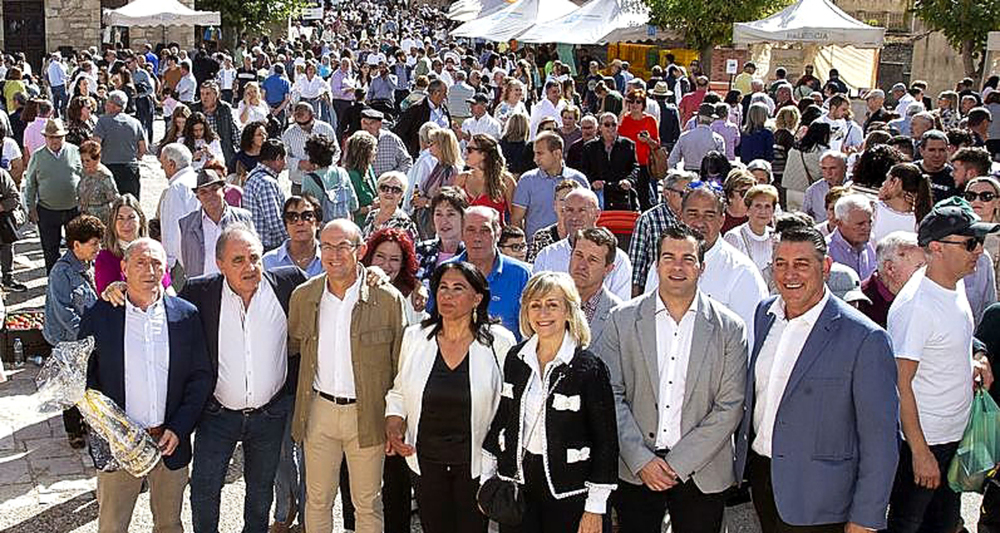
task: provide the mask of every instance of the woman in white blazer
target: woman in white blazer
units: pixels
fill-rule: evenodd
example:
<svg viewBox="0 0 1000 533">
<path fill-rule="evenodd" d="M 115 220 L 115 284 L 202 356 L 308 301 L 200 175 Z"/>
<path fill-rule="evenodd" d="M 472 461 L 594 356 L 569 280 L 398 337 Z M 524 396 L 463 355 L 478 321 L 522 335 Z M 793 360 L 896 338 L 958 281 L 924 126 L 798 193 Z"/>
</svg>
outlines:
<svg viewBox="0 0 1000 533">
<path fill-rule="evenodd" d="M 395 385 L 386 395 L 386 454 L 405 456 L 410 469 L 418 476 L 415 486 L 421 524 L 425 533 L 486 533 L 488 520 L 479 512 L 476 501 L 481 464 L 482 444 L 500 401 L 504 356 L 515 343 L 515 337 L 487 315 L 490 293 L 487 281 L 475 267 L 465 261 L 439 265 L 431 278 L 431 291 L 437 303 L 429 319 L 407 328 L 404 334 Z"/>
</svg>

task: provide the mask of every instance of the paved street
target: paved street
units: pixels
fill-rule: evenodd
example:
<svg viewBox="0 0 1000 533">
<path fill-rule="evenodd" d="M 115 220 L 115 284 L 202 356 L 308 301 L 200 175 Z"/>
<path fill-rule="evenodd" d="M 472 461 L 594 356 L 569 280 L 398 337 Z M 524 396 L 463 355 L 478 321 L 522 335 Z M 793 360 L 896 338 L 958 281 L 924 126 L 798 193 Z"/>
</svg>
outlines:
<svg viewBox="0 0 1000 533">
<path fill-rule="evenodd" d="M 97 532 L 96 478 L 87 452 L 73 450 L 68 446 L 60 415 L 39 413 L 31 396 L 35 390 L 34 377 L 38 368 L 29 366 L 13 373 L 9 382 L 0 385 L 0 533 Z M 15 275 L 31 287 L 27 293 L 7 295 L 8 310 L 41 309 L 44 303 L 45 277 L 37 236 L 33 235 L 16 246 Z M 230 468 L 222 498 L 222 522 L 219 529 L 223 533 L 241 532 L 244 485 L 238 456 Z M 151 217 L 166 181 L 155 158 L 147 156 L 142 167 L 142 206 Z M 731 510 L 726 519 L 730 533 L 753 533 L 758 530 L 749 504 Z M 139 498 L 130 531 L 150 531 L 152 524 L 147 493 Z M 979 496 L 966 494 L 963 499 L 963 515 L 971 532 L 976 532 Z M 190 507 L 186 495 L 183 516 L 186 530 L 190 530 Z M 342 531 L 338 497 L 335 512 L 335 532 Z M 420 531 L 418 521 L 414 519 L 413 531 Z M 286 190 L 291 184 L 283 178 Z"/>
</svg>

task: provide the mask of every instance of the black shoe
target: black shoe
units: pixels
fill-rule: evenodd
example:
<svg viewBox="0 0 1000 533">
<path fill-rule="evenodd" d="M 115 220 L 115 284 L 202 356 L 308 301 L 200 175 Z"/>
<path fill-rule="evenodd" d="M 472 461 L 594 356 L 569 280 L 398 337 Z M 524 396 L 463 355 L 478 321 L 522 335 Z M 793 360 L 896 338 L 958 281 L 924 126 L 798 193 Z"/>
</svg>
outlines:
<svg viewBox="0 0 1000 533">
<path fill-rule="evenodd" d="M 25 285 L 17 281 L 11 277 L 12 278 L 4 278 L 2 282 L 3 287 L 7 290 L 11 292 L 24 292 L 29 288 Z"/>
</svg>

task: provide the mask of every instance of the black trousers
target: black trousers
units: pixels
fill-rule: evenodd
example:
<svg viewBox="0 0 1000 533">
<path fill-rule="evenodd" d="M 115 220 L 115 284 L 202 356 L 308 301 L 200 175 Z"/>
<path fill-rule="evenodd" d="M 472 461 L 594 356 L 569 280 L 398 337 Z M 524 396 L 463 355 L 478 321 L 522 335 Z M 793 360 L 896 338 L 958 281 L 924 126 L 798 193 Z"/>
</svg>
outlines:
<svg viewBox="0 0 1000 533">
<path fill-rule="evenodd" d="M 74 208 L 66 210 L 52 210 L 39 205 L 36 207 L 38 216 L 38 227 L 45 266 L 47 276 L 60 256 L 60 247 L 61 233 L 66 224 L 80 214 L 78 208 Z"/>
<path fill-rule="evenodd" d="M 411 483 L 410 470 L 402 456 L 386 456 L 383 471 L 382 499 L 385 533 L 409 533 L 412 513 L 411 496 Z M 340 478 L 340 487 L 345 529 L 354 529 L 355 517 L 355 511 L 351 498 L 349 486 L 349 477 L 346 461 L 342 463 Z"/>
<path fill-rule="evenodd" d="M 487 533 L 488 519 L 478 511 L 476 496 L 479 486 L 479 478 L 471 478 L 470 464 L 456 465 L 447 465 L 433 462 L 419 461 L 421 476 L 414 476 L 414 482 L 420 522 L 424 533 Z"/>
<path fill-rule="evenodd" d="M 762 533 L 843 533 L 844 523 L 801 526 L 796 526 L 788 524 L 781 519 L 775 503 L 771 475 L 771 460 L 750 451 L 748 476 L 751 487 L 751 494 L 754 507 L 761 524 Z"/>
<path fill-rule="evenodd" d="M 154 107 L 154 103 L 151 97 L 138 97 L 135 102 L 136 112 L 136 117 L 142 125 L 145 131 L 145 135 L 147 143 L 151 144 L 153 135 Z"/>
<path fill-rule="evenodd" d="M 523 468 L 526 483 L 522 491 L 526 504 L 526 510 L 522 524 L 518 526 L 500 526 L 500 533 L 575 533 L 578 529 L 580 520 L 584 511 L 586 495 L 582 494 L 563 499 L 555 499 L 549 489 L 541 456 L 526 452 L 523 463 Z M 610 513 L 604 513 L 602 531 L 611 532 Z"/>
<path fill-rule="evenodd" d="M 676 533 L 718 533 L 722 527 L 725 505 L 725 493 L 705 494 L 698 489 L 693 480 L 689 480 L 663 492 L 654 491 L 643 485 L 637 485 L 619 480 L 618 487 L 611 497 L 613 507 L 617 512 L 621 533 L 661 533 L 665 511 L 669 511 L 672 531 Z"/>
<path fill-rule="evenodd" d="M 959 442 L 929 446 L 938 464 L 941 483 L 938 488 L 933 490 L 919 487 L 914 483 L 913 461 L 912 451 L 905 441 L 901 443 L 899 461 L 891 495 L 887 526 L 888 533 L 950 533 L 956 530 L 961 522 L 961 495 L 951 490 L 947 481 L 947 471 L 958 448 Z"/>
<path fill-rule="evenodd" d="M 107 168 L 111 171 L 120 195 L 130 193 L 140 200 L 140 172 L 137 164 L 106 164 Z"/>
<path fill-rule="evenodd" d="M 644 212 L 658 203 L 657 197 L 657 182 L 651 178 L 648 166 L 642 164 L 639 168 L 636 187 L 640 208 L 640 212 Z"/>
</svg>

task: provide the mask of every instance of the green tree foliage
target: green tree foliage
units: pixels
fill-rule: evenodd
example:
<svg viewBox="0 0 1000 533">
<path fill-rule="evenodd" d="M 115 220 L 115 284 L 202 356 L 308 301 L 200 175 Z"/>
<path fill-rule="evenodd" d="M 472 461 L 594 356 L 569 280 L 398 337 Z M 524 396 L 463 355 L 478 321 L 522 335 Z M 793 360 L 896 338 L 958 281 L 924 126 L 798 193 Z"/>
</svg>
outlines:
<svg viewBox="0 0 1000 533">
<path fill-rule="evenodd" d="M 301 9 L 309 4 L 309 0 L 196 0 L 197 9 L 211 10 L 220 12 L 225 40 L 233 44 L 240 35 L 266 35 L 270 33 L 270 27 L 276 24 L 282 24 L 290 17 L 297 17 Z"/>
<path fill-rule="evenodd" d="M 988 31 L 1000 30 L 1000 2 L 993 0 L 916 0 L 914 6 L 915 15 L 927 25 L 929 29 L 941 31 L 952 46 L 960 51 L 966 75 L 975 78 L 980 78 L 984 65 Z"/>
<path fill-rule="evenodd" d="M 753 21 L 770 15 L 791 4 L 793 0 L 642 0 L 650 9 L 651 23 L 663 28 L 669 28 L 683 32 L 690 48 L 701 51 L 703 65 L 707 73 L 711 71 L 711 49 L 715 46 L 731 43 L 733 23 Z"/>
</svg>

